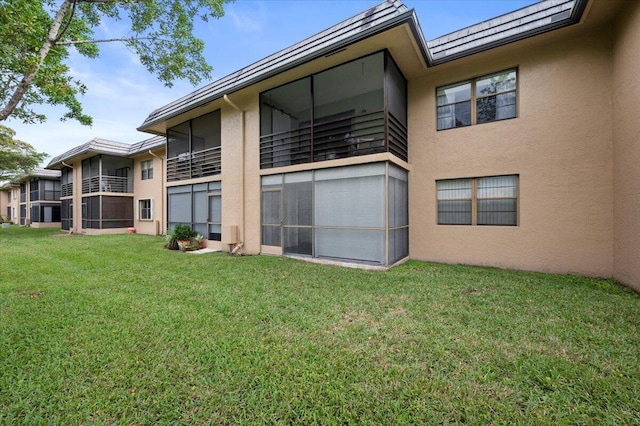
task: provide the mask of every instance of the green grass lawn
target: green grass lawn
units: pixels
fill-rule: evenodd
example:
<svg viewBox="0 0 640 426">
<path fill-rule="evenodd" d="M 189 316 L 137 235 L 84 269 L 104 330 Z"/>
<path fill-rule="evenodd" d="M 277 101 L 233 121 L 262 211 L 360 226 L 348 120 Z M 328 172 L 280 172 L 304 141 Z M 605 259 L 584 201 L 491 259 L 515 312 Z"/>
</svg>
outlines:
<svg viewBox="0 0 640 426">
<path fill-rule="evenodd" d="M 193 255 L 163 250 L 163 238 L 135 235 L 95 236 L 61 236 L 58 231 L 12 228 L 0 230 L 0 424 L 147 424 L 151 423 L 214 424 L 294 423 L 299 424 L 398 424 L 435 423 L 640 424 L 640 296 L 610 280 L 426 263 L 412 261 L 384 273 L 310 264 L 289 259 L 263 256 L 232 257 L 225 254 Z"/>
</svg>

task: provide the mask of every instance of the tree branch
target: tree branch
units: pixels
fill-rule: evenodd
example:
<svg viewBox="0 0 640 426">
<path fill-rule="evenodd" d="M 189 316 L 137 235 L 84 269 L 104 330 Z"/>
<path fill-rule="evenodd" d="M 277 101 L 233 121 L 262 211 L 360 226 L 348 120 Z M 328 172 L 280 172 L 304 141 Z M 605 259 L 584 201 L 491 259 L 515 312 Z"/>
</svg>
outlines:
<svg viewBox="0 0 640 426">
<path fill-rule="evenodd" d="M 65 45 L 87 44 L 90 43 L 100 43 L 120 41 L 125 41 L 148 40 L 164 40 L 162 39 L 146 37 L 142 38 L 138 38 L 132 37 L 134 38 L 115 38 L 107 39 L 85 40 L 74 40 L 61 42 L 57 42 L 56 45 L 64 46 Z"/>
<path fill-rule="evenodd" d="M 56 44 L 68 29 L 70 25 L 73 20 L 76 8 L 77 0 L 72 0 L 73 2 L 72 9 L 70 13 L 69 18 L 64 27 L 61 31 L 59 31 L 57 36 L 54 41 Z"/>
<path fill-rule="evenodd" d="M 31 84 L 36 74 L 42 65 L 49 52 L 55 44 L 62 22 L 71 4 L 75 0 L 65 0 L 60 7 L 53 21 L 46 40 L 40 49 L 37 56 L 38 61 L 31 71 L 26 73 L 17 87 L 14 93 L 5 107 L 0 112 L 0 121 L 6 120 L 22 99 L 28 88 Z"/>
</svg>

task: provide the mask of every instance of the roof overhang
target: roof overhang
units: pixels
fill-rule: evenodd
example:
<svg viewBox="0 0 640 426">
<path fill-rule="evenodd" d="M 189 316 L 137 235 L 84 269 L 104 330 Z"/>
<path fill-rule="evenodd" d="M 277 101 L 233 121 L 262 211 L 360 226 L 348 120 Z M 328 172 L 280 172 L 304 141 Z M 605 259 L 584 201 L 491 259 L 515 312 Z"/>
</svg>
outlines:
<svg viewBox="0 0 640 426">
<path fill-rule="evenodd" d="M 168 127 L 217 107 L 213 104 L 227 95 L 238 92 L 323 58 L 341 54 L 346 49 L 358 45 L 365 45 L 367 41 L 402 28 L 406 29 L 413 54 L 422 65 L 420 72 L 424 73 L 427 69 L 502 46 L 579 23 L 587 5 L 596 0 L 543 0 L 534 4 L 426 42 L 415 12 L 409 9 L 399 0 L 384 2 L 328 29 L 242 69 L 209 84 L 152 112 L 137 130 L 158 134 L 165 134 Z M 367 45 L 372 49 L 388 48 L 384 43 L 391 44 L 394 37 L 389 36 L 382 45 L 374 43 Z M 409 80 L 412 76 L 400 61 L 399 65 Z M 347 60 L 356 58 L 343 56 Z"/>
</svg>

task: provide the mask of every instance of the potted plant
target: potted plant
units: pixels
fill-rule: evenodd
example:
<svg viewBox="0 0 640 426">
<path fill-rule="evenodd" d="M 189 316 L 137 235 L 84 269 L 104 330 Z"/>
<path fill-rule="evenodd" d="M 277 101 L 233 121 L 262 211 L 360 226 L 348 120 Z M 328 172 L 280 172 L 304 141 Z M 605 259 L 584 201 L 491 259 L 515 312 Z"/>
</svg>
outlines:
<svg viewBox="0 0 640 426">
<path fill-rule="evenodd" d="M 200 234 L 199 233 L 194 237 L 193 242 L 194 240 L 196 247 L 197 245 L 197 249 L 201 249 L 204 248 L 204 237 Z"/>
<path fill-rule="evenodd" d="M 177 242 L 179 248 L 183 251 L 194 250 L 194 245 L 193 247 L 192 241 L 198 234 L 188 225 L 177 225 L 172 231 L 173 236 Z"/>
<path fill-rule="evenodd" d="M 172 230 L 167 232 L 165 236 L 165 241 L 164 248 L 168 249 L 169 250 L 179 250 L 179 248 L 177 240 L 173 231 Z"/>
</svg>

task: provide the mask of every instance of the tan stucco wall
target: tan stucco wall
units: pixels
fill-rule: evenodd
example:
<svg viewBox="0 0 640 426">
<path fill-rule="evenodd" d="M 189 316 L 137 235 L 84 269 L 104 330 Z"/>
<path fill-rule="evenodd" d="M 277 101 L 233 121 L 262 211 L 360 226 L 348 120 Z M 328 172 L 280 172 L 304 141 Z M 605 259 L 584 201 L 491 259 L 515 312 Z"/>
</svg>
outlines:
<svg viewBox="0 0 640 426">
<path fill-rule="evenodd" d="M 12 223 L 17 224 L 19 224 L 19 187 L 13 187 L 11 190 L 11 198 L 10 205 L 12 209 Z"/>
<path fill-rule="evenodd" d="M 614 205 L 614 277 L 640 292 L 640 117 L 637 104 L 640 97 L 640 2 L 627 2 L 625 9 L 618 20 L 614 22 L 613 47 L 612 61 L 613 65 L 613 111 Z"/>
<path fill-rule="evenodd" d="M 6 220 L 7 220 L 7 208 L 11 208 L 11 189 L 6 189 L 8 190 L 0 190 L 0 216 Z"/>
<path fill-rule="evenodd" d="M 147 153 L 134 158 L 134 166 L 133 170 L 134 176 L 134 227 L 137 233 L 152 235 L 159 235 L 163 233 L 165 225 L 166 205 L 164 198 L 166 194 L 163 183 L 166 181 L 164 164 L 165 154 L 164 148 L 158 149 L 152 151 L 154 155 Z M 152 199 L 152 220 L 139 220 L 139 200 L 143 199 Z M 153 160 L 153 179 L 141 180 L 141 163 L 147 160 Z"/>
<path fill-rule="evenodd" d="M 410 253 L 412 258 L 442 262 L 487 265 L 540 271 L 611 276 L 613 268 L 612 161 L 611 138 L 609 32 L 605 29 L 550 43 L 531 44 L 525 51 L 515 44 L 437 68 L 424 77 L 409 82 L 409 158 L 413 167 L 410 176 Z M 491 176 L 519 173 L 519 227 L 437 225 L 436 179 Z M 518 118 L 508 120 L 436 132 L 435 90 L 439 86 L 506 69 L 518 66 Z"/>
</svg>

